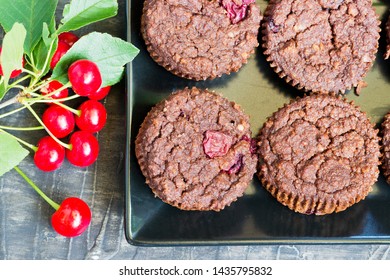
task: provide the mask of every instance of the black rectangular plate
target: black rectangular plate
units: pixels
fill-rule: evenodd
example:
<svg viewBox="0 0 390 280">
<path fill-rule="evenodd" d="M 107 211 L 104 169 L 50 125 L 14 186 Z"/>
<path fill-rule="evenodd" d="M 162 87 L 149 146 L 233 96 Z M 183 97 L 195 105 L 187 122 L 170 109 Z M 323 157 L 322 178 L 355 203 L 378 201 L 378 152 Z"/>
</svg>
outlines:
<svg viewBox="0 0 390 280">
<path fill-rule="evenodd" d="M 239 72 L 212 81 L 196 82 L 176 77 L 155 63 L 150 57 L 146 49 L 140 33 L 140 23 L 143 1 L 128 1 L 127 12 L 128 40 L 140 49 L 140 53 L 127 70 L 127 88 L 128 92 L 127 109 L 126 191 L 126 237 L 129 243 L 137 245 L 213 245 L 293 243 L 390 243 L 390 237 L 390 187 L 381 175 L 369 196 L 363 201 L 340 213 L 322 216 L 296 214 L 280 204 L 263 189 L 259 180 L 255 177 L 244 196 L 221 212 L 194 212 L 182 211 L 168 205 L 155 198 L 146 184 L 134 154 L 134 141 L 141 123 L 150 109 L 158 102 L 177 89 L 194 86 L 212 89 L 241 105 L 245 112 L 250 115 L 253 135 L 256 135 L 267 117 L 291 99 L 303 94 L 288 85 L 275 74 L 266 61 L 259 47 L 248 63 Z M 383 61 L 384 40 L 381 39 L 380 48 L 376 62 L 365 80 L 370 85 L 358 96 L 351 92 L 346 94 L 346 99 L 353 100 L 366 112 L 373 122 L 380 123 L 385 113 L 390 110 L 389 85 L 390 72 L 389 61 Z M 376 7 L 381 20 L 387 15 L 384 7 Z M 257 1 L 264 12 L 267 1 Z"/>
</svg>

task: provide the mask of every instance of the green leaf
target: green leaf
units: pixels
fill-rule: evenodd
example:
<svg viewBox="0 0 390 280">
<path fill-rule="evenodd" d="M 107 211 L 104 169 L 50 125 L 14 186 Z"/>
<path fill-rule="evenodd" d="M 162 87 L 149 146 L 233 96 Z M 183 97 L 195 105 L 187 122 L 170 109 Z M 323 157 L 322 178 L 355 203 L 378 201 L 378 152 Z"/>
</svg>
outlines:
<svg viewBox="0 0 390 280">
<path fill-rule="evenodd" d="M 24 149 L 16 140 L 4 132 L 0 131 L 0 176 L 1 176 L 16 166 L 29 154 L 28 150 Z"/>
<path fill-rule="evenodd" d="M 58 80 L 64 84 L 68 82 L 67 70 L 74 61 L 81 59 L 87 59 L 95 62 L 98 66 L 102 76 L 102 86 L 112 85 L 118 83 L 122 77 L 125 65 L 133 60 L 139 52 L 137 48 L 131 44 L 119 38 L 114 37 L 106 33 L 93 32 L 80 38 L 60 60 L 53 71 L 52 78 Z"/>
<path fill-rule="evenodd" d="M 1 10 L 0 15 L 0 23 L 6 32 L 10 31 L 14 23 L 18 22 L 23 24 L 27 32 L 24 48 L 25 53 L 29 54 L 41 38 L 43 22 L 48 24 L 52 21 L 57 6 L 58 0 L 1 0 L 0 3 Z"/>
<path fill-rule="evenodd" d="M 73 0 L 64 7 L 63 14 L 63 18 L 61 21 L 62 25 L 59 26 L 58 30 L 58 34 L 68 31 L 76 30 L 82 27 L 92 23 L 112 17 L 116 15 L 118 8 L 118 4 L 116 0 Z"/>
<path fill-rule="evenodd" d="M 23 46 L 26 36 L 26 31 L 23 25 L 19 23 L 15 23 L 9 32 L 5 34 L 2 45 L 2 49 L 0 57 L 0 62 L 2 67 L 4 80 L 3 79 L 2 89 L 4 89 L 0 91 L 0 100 L 2 99 L 6 91 L 6 87 L 7 87 L 10 76 L 13 70 L 18 69 L 22 69 L 23 50 Z"/>
<path fill-rule="evenodd" d="M 56 23 L 54 17 L 52 21 L 49 26 L 47 23 L 43 23 L 42 38 L 44 41 L 46 46 L 49 47 L 49 46 L 54 39 L 55 38 L 51 38 L 51 36 L 54 32 L 55 34 L 56 27 Z"/>
<path fill-rule="evenodd" d="M 7 91 L 7 87 L 4 82 L 4 80 L 0 82 L 0 102 L 1 100 Z"/>
<path fill-rule="evenodd" d="M 41 73 L 41 76 L 43 76 L 49 72 L 50 68 L 50 62 L 51 58 L 54 54 L 57 47 L 57 37 L 50 36 L 53 31 L 53 28 L 44 23 L 43 25 L 42 36 L 40 40 L 33 50 L 32 55 L 32 60 L 36 69 L 40 69 Z"/>
</svg>

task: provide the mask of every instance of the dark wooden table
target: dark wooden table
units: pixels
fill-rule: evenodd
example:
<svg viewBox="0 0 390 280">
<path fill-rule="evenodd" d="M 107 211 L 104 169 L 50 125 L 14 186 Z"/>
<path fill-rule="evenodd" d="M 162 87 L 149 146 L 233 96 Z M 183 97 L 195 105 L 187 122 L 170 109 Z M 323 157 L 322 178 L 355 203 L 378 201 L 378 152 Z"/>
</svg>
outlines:
<svg viewBox="0 0 390 280">
<path fill-rule="evenodd" d="M 50 218 L 53 212 L 52 208 L 35 193 L 16 172 L 11 171 L 0 178 L 0 259 L 8 260 L 15 259 L 162 259 L 390 259 L 389 245 L 377 244 L 348 245 L 338 244 L 324 244 L 318 245 L 300 244 L 237 246 L 199 246 L 177 247 L 139 247 L 130 245 L 125 238 L 124 228 L 125 198 L 124 167 L 126 132 L 126 109 L 125 105 L 126 85 L 124 80 L 115 86 L 105 102 L 109 115 L 107 125 L 98 136 L 101 147 L 99 159 L 94 165 L 84 169 L 76 168 L 67 163 L 58 171 L 51 173 L 40 172 L 34 167 L 31 156 L 24 160 L 20 166 L 53 200 L 59 201 L 69 196 L 78 196 L 88 202 L 93 212 L 92 225 L 82 236 L 71 239 L 61 237 L 51 229 Z M 81 30 L 80 35 L 94 30 L 107 33 L 126 39 L 126 1 L 119 0 L 119 12 L 116 17 Z M 66 1 L 60 0 L 58 17 Z M 27 114 L 21 114 L 15 122 L 23 121 Z"/>
</svg>

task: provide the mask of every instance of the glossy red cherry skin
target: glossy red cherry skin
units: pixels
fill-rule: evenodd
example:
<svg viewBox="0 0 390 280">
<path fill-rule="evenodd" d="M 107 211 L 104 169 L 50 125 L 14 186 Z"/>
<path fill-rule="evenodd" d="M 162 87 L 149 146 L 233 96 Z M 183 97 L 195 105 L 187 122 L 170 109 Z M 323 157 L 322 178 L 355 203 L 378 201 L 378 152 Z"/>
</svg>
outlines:
<svg viewBox="0 0 390 280">
<path fill-rule="evenodd" d="M 87 229 L 90 224 L 92 215 L 89 206 L 82 200 L 76 197 L 69 197 L 64 200 L 60 205 L 60 206 L 52 216 L 51 220 L 52 226 L 56 232 L 66 237 L 75 237 L 80 235 Z"/>
<path fill-rule="evenodd" d="M 74 130 L 75 126 L 75 118 L 73 113 L 66 109 L 56 104 L 52 104 L 45 110 L 42 116 L 42 120 L 45 125 L 51 133 L 52 133 L 58 138 L 63 138 L 67 136 Z"/>
<path fill-rule="evenodd" d="M 77 41 L 78 41 L 79 37 L 73 33 L 71 32 L 64 32 L 60 34 L 59 33 L 58 40 L 63 42 L 71 46 Z"/>
<path fill-rule="evenodd" d="M 87 96 L 94 93 L 94 92 L 98 91 L 101 86 L 102 82 L 102 78 L 97 64 L 89 60 L 83 59 L 76 61 L 72 63 L 68 69 L 68 77 L 74 91 L 76 93 L 81 96 Z"/>
<path fill-rule="evenodd" d="M 62 57 L 64 55 L 65 55 L 70 48 L 70 46 L 64 42 L 60 41 L 58 41 L 58 45 L 56 50 L 51 60 L 50 64 L 50 68 L 53 69 L 54 69 L 57 64 Z"/>
<path fill-rule="evenodd" d="M 57 143 L 52 137 L 48 136 L 44 136 L 38 143 L 37 150 L 34 155 L 34 163 L 40 170 L 48 172 L 53 171 L 59 168 L 62 164 L 64 160 L 65 156 L 65 151 L 64 147 Z"/>
<path fill-rule="evenodd" d="M 99 151 L 99 146 L 98 141 L 93 134 L 85 131 L 76 131 L 70 136 L 69 143 L 72 147 L 66 150 L 66 156 L 69 162 L 74 165 L 80 167 L 86 167 L 94 163 L 98 157 Z"/>
<path fill-rule="evenodd" d="M 96 100 L 101 100 L 105 98 L 109 93 L 111 89 L 110 85 L 105 87 L 98 88 L 100 89 L 94 93 L 89 94 L 88 97 L 89 99 Z"/>
<path fill-rule="evenodd" d="M 107 117 L 107 113 L 105 108 L 103 104 L 98 101 L 94 100 L 87 100 L 80 105 L 78 109 L 80 111 L 80 115 L 75 117 L 75 122 L 79 129 L 93 133 L 100 131 L 104 127 L 106 123 Z"/>
</svg>

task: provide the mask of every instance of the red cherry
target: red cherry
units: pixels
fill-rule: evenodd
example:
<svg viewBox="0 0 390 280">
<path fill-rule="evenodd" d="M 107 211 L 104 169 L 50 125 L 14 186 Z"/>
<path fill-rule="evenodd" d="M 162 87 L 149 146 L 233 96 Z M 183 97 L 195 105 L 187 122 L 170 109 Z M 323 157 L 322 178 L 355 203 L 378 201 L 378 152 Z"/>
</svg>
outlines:
<svg viewBox="0 0 390 280">
<path fill-rule="evenodd" d="M 11 72 L 10 78 L 15 78 L 22 73 L 22 70 L 20 69 L 16 69 Z M 1 64 L 0 65 L 0 76 L 3 76 L 3 72 Z M 22 67 L 26 66 L 25 65 L 25 61 L 23 57 L 22 58 Z M 0 49 L 0 53 L 1 55 L 2 48 L 1 46 Z"/>
<path fill-rule="evenodd" d="M 241 1 L 227 0 L 224 0 L 220 1 L 222 6 L 224 7 L 227 12 L 227 14 L 230 19 L 232 24 L 236 24 L 245 18 L 247 15 L 248 6 L 252 3 L 256 1 L 254 0 L 245 0 Z"/>
<path fill-rule="evenodd" d="M 47 95 L 52 94 L 50 96 L 50 98 L 54 99 L 58 99 L 65 98 L 68 96 L 68 89 L 66 88 L 60 91 L 58 91 L 57 90 L 64 86 L 63 85 L 63 84 L 58 81 L 54 80 L 52 81 L 51 81 L 44 87 L 42 87 L 40 91 L 42 95 Z M 57 91 L 57 92 L 53 94 L 50 93 L 55 92 L 53 91 Z"/>
<path fill-rule="evenodd" d="M 211 158 L 218 157 L 225 155 L 229 150 L 232 144 L 233 139 L 231 135 L 221 132 L 222 131 L 207 130 L 204 135 L 203 144 L 204 151 L 207 156 Z"/>
<path fill-rule="evenodd" d="M 90 224 L 91 220 L 91 211 L 88 205 L 82 200 L 76 197 L 69 197 L 64 200 L 56 211 L 52 216 L 51 221 L 53 227 L 56 232 L 66 237 L 75 237 L 80 235 L 87 229 Z"/>
<path fill-rule="evenodd" d="M 52 104 L 43 112 L 42 120 L 45 125 L 52 134 L 58 138 L 63 138 L 70 134 L 74 130 L 75 126 L 75 119 L 73 113 L 66 109 L 56 104 Z"/>
<path fill-rule="evenodd" d="M 104 105 L 99 102 L 95 100 L 87 100 L 80 105 L 78 109 L 80 111 L 80 115 L 75 117 L 75 121 L 77 126 L 82 130 L 94 133 L 99 131 L 103 128 L 106 123 L 107 117 L 107 113 Z"/>
<path fill-rule="evenodd" d="M 76 93 L 81 96 L 87 96 L 97 91 L 101 86 L 102 82 L 102 78 L 97 64 L 89 60 L 83 59 L 75 61 L 71 64 L 68 70 L 68 77 L 74 91 Z"/>
<path fill-rule="evenodd" d="M 59 33 L 58 40 L 63 42 L 71 46 L 77 41 L 78 41 L 79 37 L 73 33 L 71 32 L 64 32 L 60 34 Z"/>
<path fill-rule="evenodd" d="M 107 87 L 100 87 L 99 90 L 94 93 L 89 94 L 88 97 L 90 99 L 96 100 L 100 100 L 106 97 L 110 91 L 111 87 L 109 86 L 105 86 Z"/>
<path fill-rule="evenodd" d="M 95 162 L 98 156 L 99 150 L 99 146 L 98 141 L 93 134 L 85 131 L 77 131 L 72 134 L 70 138 L 69 143 L 71 145 L 71 149 L 66 150 L 66 156 L 70 163 L 76 166 L 82 167 L 86 167 L 90 165 Z"/>
<path fill-rule="evenodd" d="M 65 157 L 65 151 L 64 147 L 57 143 L 53 138 L 49 136 L 45 136 L 39 141 L 37 146 L 37 150 L 34 155 L 34 162 L 36 166 L 40 169 L 44 171 L 53 171 L 60 167 Z"/>
<path fill-rule="evenodd" d="M 62 56 L 66 54 L 66 53 L 70 48 L 70 47 L 67 43 L 60 41 L 59 40 L 57 48 L 51 60 L 50 64 L 50 68 L 53 69 L 54 69 L 58 62 L 61 58 Z"/>
</svg>

